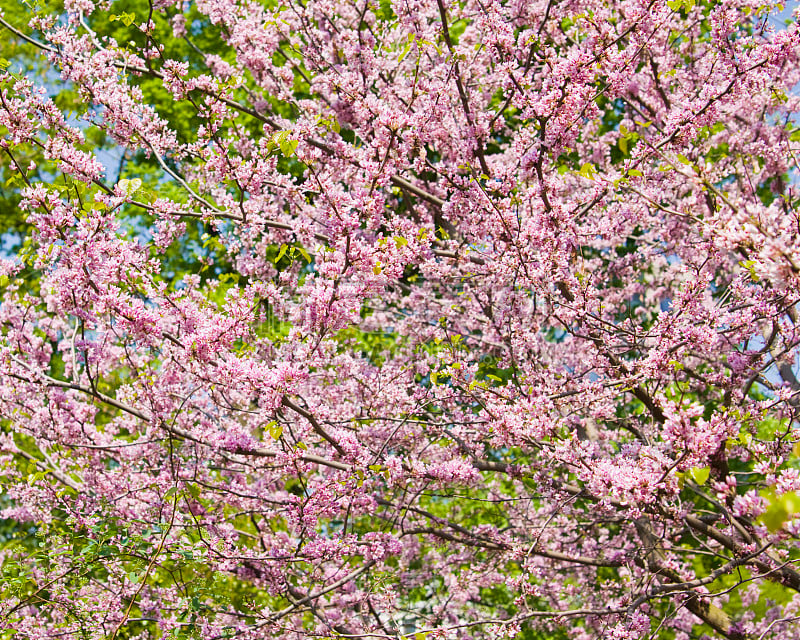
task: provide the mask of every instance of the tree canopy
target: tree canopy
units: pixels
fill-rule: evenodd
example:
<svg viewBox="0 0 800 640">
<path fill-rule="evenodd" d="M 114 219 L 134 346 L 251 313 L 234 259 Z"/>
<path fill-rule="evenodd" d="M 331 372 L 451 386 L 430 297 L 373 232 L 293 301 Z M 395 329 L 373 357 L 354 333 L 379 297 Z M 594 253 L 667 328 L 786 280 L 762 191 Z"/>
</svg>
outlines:
<svg viewBox="0 0 800 640">
<path fill-rule="evenodd" d="M 800 638 L 799 213 L 800 28 L 781 4 L 752 0 L 0 0 L 0 292 L 0 638 L 7 640 L 354 638 L 417 640 L 440 638 L 789 640 Z"/>
</svg>

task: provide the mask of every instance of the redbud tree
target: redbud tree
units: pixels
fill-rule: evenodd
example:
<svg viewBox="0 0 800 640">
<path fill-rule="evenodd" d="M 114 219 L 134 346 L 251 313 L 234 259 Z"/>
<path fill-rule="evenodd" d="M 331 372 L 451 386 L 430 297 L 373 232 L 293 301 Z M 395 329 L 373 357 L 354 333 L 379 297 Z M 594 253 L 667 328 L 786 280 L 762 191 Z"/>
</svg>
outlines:
<svg viewBox="0 0 800 640">
<path fill-rule="evenodd" d="M 798 192 L 800 31 L 783 6 L 762 0 L 76 0 L 3 2 L 0 113 L 2 259 L 0 263 L 0 637 L 5 639 L 294 638 L 800 639 L 800 386 L 796 366 L 800 341 L 800 196 Z"/>
</svg>

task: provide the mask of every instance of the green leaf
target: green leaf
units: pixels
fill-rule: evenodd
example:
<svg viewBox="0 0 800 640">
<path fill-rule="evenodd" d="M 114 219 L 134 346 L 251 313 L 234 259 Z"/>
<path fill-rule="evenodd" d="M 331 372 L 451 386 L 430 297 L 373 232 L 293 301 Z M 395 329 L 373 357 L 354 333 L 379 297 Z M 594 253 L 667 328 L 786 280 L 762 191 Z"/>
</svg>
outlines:
<svg viewBox="0 0 800 640">
<path fill-rule="evenodd" d="M 767 526 L 770 531 L 774 532 L 780 529 L 789 518 L 788 512 L 785 506 L 781 502 L 776 501 L 763 513 L 760 519 Z"/>
<path fill-rule="evenodd" d="M 284 156 L 289 157 L 293 155 L 298 145 L 299 141 L 290 139 L 285 139 L 280 142 L 280 147 L 281 151 Z"/>
<path fill-rule="evenodd" d="M 708 467 L 698 468 L 700 467 L 695 467 L 689 470 L 689 474 L 693 481 L 700 485 L 705 484 L 709 477 L 710 473 L 710 468 Z"/>
<path fill-rule="evenodd" d="M 630 176 L 638 177 L 641 177 L 643 174 L 640 170 L 636 169 L 631 169 L 627 171 Z"/>
<path fill-rule="evenodd" d="M 135 18 L 135 13 L 124 13 L 117 15 L 112 14 L 109 18 L 110 22 L 120 21 L 126 26 L 130 26 L 134 22 Z"/>
<path fill-rule="evenodd" d="M 123 179 L 118 182 L 120 189 L 130 198 L 135 192 L 141 188 L 142 184 L 142 179 L 136 178 L 131 180 L 127 179 Z"/>
<path fill-rule="evenodd" d="M 275 421 L 271 421 L 266 427 L 269 434 L 274 440 L 278 440 L 281 436 L 283 431 L 283 427 Z"/>
<path fill-rule="evenodd" d="M 411 47 L 411 43 L 409 43 L 405 45 L 405 46 L 398 59 L 398 63 L 402 62 L 405 57 L 407 56 L 410 51 Z"/>
<path fill-rule="evenodd" d="M 800 495 L 796 492 L 790 492 L 783 495 L 781 499 L 786 507 L 791 517 L 793 517 L 800 514 Z"/>
<path fill-rule="evenodd" d="M 282 244 L 274 261 L 277 264 L 286 253 L 288 246 L 287 244 Z"/>
</svg>

